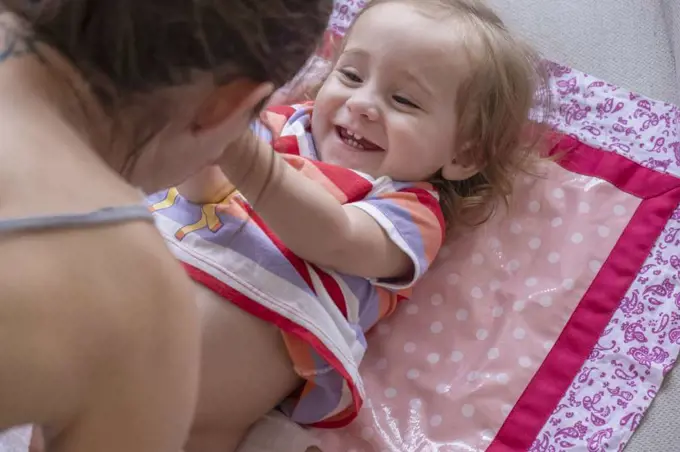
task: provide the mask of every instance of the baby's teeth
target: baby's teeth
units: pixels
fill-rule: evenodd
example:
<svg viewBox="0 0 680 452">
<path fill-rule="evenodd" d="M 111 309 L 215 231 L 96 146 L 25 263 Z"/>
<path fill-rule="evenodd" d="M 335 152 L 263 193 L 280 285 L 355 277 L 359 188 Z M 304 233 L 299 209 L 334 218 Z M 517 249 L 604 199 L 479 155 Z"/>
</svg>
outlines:
<svg viewBox="0 0 680 452">
<path fill-rule="evenodd" d="M 362 145 L 357 141 L 353 139 L 349 138 L 344 141 L 350 146 L 360 149 L 364 149 L 363 145 Z"/>
<path fill-rule="evenodd" d="M 345 129 L 348 136 L 353 138 L 357 140 L 361 140 L 364 137 L 360 136 L 362 135 L 356 134 L 350 131 Z"/>
</svg>

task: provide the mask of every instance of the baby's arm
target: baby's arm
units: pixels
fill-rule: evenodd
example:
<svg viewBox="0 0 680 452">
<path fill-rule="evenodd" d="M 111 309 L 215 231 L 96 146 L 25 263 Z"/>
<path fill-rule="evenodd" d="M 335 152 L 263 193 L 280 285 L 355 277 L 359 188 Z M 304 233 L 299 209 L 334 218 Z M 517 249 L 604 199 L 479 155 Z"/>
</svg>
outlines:
<svg viewBox="0 0 680 452">
<path fill-rule="evenodd" d="M 279 154 L 274 153 L 270 145 L 248 133 L 238 145 L 226 151 L 219 163 L 226 176 L 250 202 L 258 214 L 290 250 L 302 258 L 318 265 L 338 271 L 368 278 L 407 278 L 414 272 L 412 261 L 388 236 L 376 221 L 361 209 L 340 203 L 327 191 L 285 163 Z"/>
<path fill-rule="evenodd" d="M 229 181 L 219 167 L 214 165 L 205 168 L 192 176 L 177 187 L 179 193 L 186 199 L 194 203 L 202 204 L 217 203 L 223 200 L 234 190 L 234 186 Z"/>
</svg>

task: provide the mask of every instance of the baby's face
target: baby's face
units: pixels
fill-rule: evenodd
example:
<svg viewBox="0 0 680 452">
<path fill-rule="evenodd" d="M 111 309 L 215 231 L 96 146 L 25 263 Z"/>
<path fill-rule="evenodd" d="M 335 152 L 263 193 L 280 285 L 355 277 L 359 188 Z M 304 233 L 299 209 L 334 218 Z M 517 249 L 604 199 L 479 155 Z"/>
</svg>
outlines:
<svg viewBox="0 0 680 452">
<path fill-rule="evenodd" d="M 456 95 L 460 80 L 468 73 L 469 63 L 460 39 L 461 33 L 456 33 L 457 22 L 447 18 L 430 17 L 411 5 L 395 2 L 373 6 L 357 21 L 349 36 L 343 52 L 329 77 L 318 94 L 312 119 L 313 136 L 322 160 L 364 172 L 376 177 L 385 175 L 400 181 L 424 181 L 455 158 L 455 132 L 457 127 L 455 111 Z"/>
</svg>

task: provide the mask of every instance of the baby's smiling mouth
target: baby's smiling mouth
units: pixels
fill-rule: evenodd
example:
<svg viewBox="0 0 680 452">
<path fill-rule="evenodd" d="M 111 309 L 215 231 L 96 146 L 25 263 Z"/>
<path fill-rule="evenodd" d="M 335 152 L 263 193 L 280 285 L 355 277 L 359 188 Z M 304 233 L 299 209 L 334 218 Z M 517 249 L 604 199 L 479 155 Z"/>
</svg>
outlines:
<svg viewBox="0 0 680 452">
<path fill-rule="evenodd" d="M 336 130 L 338 135 L 343 142 L 347 145 L 356 149 L 364 151 L 384 151 L 384 149 L 372 142 L 364 138 L 360 135 L 353 133 L 342 127 L 336 125 Z"/>
</svg>

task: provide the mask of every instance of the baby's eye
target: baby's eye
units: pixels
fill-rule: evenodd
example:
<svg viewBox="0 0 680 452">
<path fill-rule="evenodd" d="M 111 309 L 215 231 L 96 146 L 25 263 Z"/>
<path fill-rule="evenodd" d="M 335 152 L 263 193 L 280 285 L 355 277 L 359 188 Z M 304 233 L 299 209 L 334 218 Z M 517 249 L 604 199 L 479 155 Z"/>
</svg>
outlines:
<svg viewBox="0 0 680 452">
<path fill-rule="evenodd" d="M 348 80 L 355 83 L 361 83 L 362 79 L 354 72 L 350 70 L 346 69 L 342 69 L 338 71 Z"/>
<path fill-rule="evenodd" d="M 420 109 L 420 107 L 411 101 L 406 98 L 402 96 L 396 95 L 394 95 L 393 98 L 394 101 L 399 104 L 405 106 L 412 108 Z"/>
</svg>

